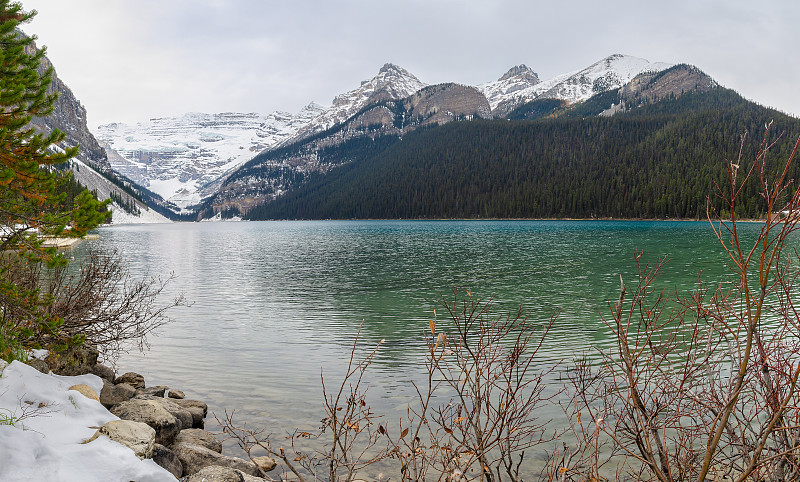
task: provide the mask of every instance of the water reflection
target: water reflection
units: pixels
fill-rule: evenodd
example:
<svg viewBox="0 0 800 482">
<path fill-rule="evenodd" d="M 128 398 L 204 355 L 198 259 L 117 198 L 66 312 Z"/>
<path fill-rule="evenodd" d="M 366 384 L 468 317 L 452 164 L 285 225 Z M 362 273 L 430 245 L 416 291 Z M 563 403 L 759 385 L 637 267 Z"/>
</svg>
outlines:
<svg viewBox="0 0 800 482">
<path fill-rule="evenodd" d="M 534 320 L 545 322 L 555 310 L 561 313 L 540 356 L 542 367 L 577 356 L 593 346 L 605 346 L 609 340 L 599 314 L 617 294 L 620 274 L 630 283 L 636 278 L 635 251 L 644 251 L 644 259 L 670 257 L 659 284 L 684 289 L 694 286 L 701 268 L 705 279 L 715 279 L 725 272 L 725 259 L 707 223 L 660 222 L 466 221 L 300 222 L 211 223 L 114 227 L 101 229 L 98 243 L 119 248 L 135 276 L 176 274 L 176 279 L 163 294 L 169 298 L 182 291 L 194 305 L 173 311 L 174 322 L 164 328 L 145 355 L 133 353 L 119 360 L 119 369 L 146 373 L 150 384 L 170 385 L 209 402 L 212 411 L 236 408 L 244 419 L 263 419 L 279 430 L 312 426 L 319 418 L 320 368 L 330 377 L 340 376 L 355 335 L 363 320 L 362 337 L 368 346 L 385 339 L 370 379 L 376 409 L 395 410 L 404 405 L 410 392 L 408 380 L 420 372 L 422 357 L 422 335 L 439 297 L 456 287 L 494 298 L 500 310 L 522 306 L 531 311 Z"/>
</svg>

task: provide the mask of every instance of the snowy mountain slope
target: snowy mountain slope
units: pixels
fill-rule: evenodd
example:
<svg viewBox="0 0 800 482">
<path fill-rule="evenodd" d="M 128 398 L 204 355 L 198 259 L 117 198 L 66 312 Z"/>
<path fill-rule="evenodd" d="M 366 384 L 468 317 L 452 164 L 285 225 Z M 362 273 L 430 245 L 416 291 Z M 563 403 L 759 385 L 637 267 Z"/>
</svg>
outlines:
<svg viewBox="0 0 800 482">
<path fill-rule="evenodd" d="M 110 206 L 112 213 L 112 224 L 170 223 L 171 221 L 162 215 L 151 209 L 143 202 L 137 199 L 89 165 L 78 159 L 72 159 L 70 163 L 75 180 L 97 195 L 98 199 L 115 199 Z"/>
<path fill-rule="evenodd" d="M 598 93 L 622 87 L 639 74 L 649 72 L 658 72 L 668 68 L 673 65 L 660 62 L 653 63 L 645 59 L 626 55 L 616 54 L 599 61 L 581 70 L 561 75 L 518 90 L 511 91 L 503 95 L 495 95 L 490 101 L 494 116 L 503 116 L 521 104 L 532 101 L 537 98 L 552 98 L 564 100 L 570 103 L 583 101 Z"/>
<path fill-rule="evenodd" d="M 388 62 L 381 68 L 376 76 L 368 80 L 362 82 L 358 88 L 339 95 L 334 98 L 331 106 L 325 110 L 299 131 L 296 136 L 283 142 L 284 144 L 295 141 L 325 130 L 350 118 L 367 105 L 385 100 L 399 100 L 407 98 L 427 85 L 406 70 Z"/>
<path fill-rule="evenodd" d="M 480 85 L 478 89 L 484 94 L 493 110 L 497 108 L 500 104 L 510 99 L 514 99 L 520 92 L 528 89 L 540 83 L 538 76 L 534 71 L 522 63 L 521 65 L 513 67 L 496 81 L 491 82 Z"/>
<path fill-rule="evenodd" d="M 360 86 L 335 97 L 328 108 L 312 103 L 296 115 L 278 112 L 269 115 L 232 113 L 214 114 L 187 114 L 181 117 L 152 119 L 135 125 L 109 124 L 99 128 L 99 139 L 106 145 L 113 168 L 127 177 L 157 193 L 184 210 L 215 194 L 225 185 L 227 177 L 260 152 L 306 140 L 335 126 L 349 125 L 350 128 L 335 129 L 326 137 L 306 147 L 302 156 L 273 162 L 281 169 L 304 174 L 320 169 L 314 146 L 328 148 L 350 138 L 394 133 L 395 113 L 387 105 L 365 116 L 367 107 L 388 100 L 405 102 L 428 86 L 403 68 L 387 62 L 373 78 L 361 82 Z M 543 81 L 526 65 L 515 66 L 497 80 L 478 86 L 475 95 L 486 97 L 492 116 L 503 117 L 515 108 L 539 97 L 563 99 L 570 103 L 580 102 L 597 93 L 621 87 L 642 72 L 656 72 L 668 68 L 669 64 L 653 63 L 633 56 L 613 55 L 583 69 Z M 464 101 L 471 108 L 457 109 L 470 112 L 483 100 L 471 99 L 469 90 L 447 88 L 447 105 L 458 106 Z M 431 112 L 435 112 L 443 106 L 430 105 Z M 350 122 L 357 114 L 361 115 L 358 123 Z M 463 99 L 455 99 L 462 94 L 467 96 Z M 437 122 L 453 120 L 447 117 Z"/>
<path fill-rule="evenodd" d="M 295 115 L 280 112 L 264 115 L 253 113 L 227 113 L 213 114 L 191 113 L 175 118 L 157 118 L 131 125 L 118 123 L 103 125 L 98 128 L 98 139 L 115 152 L 109 156 L 112 168 L 182 208 L 199 202 L 203 195 L 203 188 L 260 152 L 294 135 L 299 129 L 322 111 L 321 107 L 312 103 Z"/>
</svg>

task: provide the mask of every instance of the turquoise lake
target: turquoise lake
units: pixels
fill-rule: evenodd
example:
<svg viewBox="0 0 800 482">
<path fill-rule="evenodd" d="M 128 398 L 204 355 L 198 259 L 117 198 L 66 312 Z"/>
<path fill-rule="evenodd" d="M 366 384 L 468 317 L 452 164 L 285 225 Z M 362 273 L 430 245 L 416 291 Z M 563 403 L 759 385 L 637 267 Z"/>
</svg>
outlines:
<svg viewBox="0 0 800 482">
<path fill-rule="evenodd" d="M 184 293 L 192 305 L 171 311 L 172 322 L 150 338 L 151 349 L 143 354 L 133 351 L 117 361 L 118 372 L 135 371 L 145 375 L 150 386 L 160 384 L 184 390 L 188 397 L 206 400 L 213 412 L 236 409 L 238 419 L 269 427 L 275 433 L 316 427 L 321 416 L 320 370 L 328 380 L 336 380 L 344 368 L 353 340 L 363 321 L 362 338 L 368 347 L 386 339 L 368 376 L 373 407 L 391 417 L 409 403 L 410 380 L 421 375 L 423 337 L 440 295 L 468 289 L 481 298 L 494 298 L 498 314 L 522 305 L 535 321 L 546 322 L 555 311 L 560 313 L 537 359 L 541 368 L 568 363 L 584 352 L 608 346 L 608 333 L 601 316 L 618 294 L 621 276 L 630 285 L 636 278 L 635 252 L 643 251 L 642 261 L 670 258 L 657 286 L 686 291 L 702 280 L 721 280 L 728 274 L 726 258 L 708 222 L 632 221 L 324 221 L 316 222 L 259 222 L 113 226 L 98 230 L 101 239 L 84 243 L 74 250 L 77 258 L 94 244 L 118 248 L 134 277 L 175 275 L 164 296 Z M 558 369 L 549 379 L 554 390 L 560 386 Z M 742 227 L 755 234 L 757 224 Z"/>
</svg>

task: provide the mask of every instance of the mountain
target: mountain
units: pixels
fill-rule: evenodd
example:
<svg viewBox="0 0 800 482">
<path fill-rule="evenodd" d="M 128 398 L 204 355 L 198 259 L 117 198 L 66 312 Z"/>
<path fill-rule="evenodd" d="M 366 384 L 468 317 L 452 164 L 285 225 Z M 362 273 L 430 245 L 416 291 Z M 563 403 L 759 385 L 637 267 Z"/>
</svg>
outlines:
<svg viewBox="0 0 800 482">
<path fill-rule="evenodd" d="M 66 84 L 58 76 L 54 69 L 47 94 L 58 93 L 51 115 L 44 117 L 34 117 L 30 122 L 36 129 L 46 134 L 57 128 L 65 134 L 65 138 L 58 147 L 63 148 L 80 145 L 79 154 L 68 162 L 68 168 L 72 171 L 74 178 L 79 184 L 93 192 L 100 199 L 112 199 L 111 209 L 113 213 L 112 222 L 167 222 L 166 218 L 156 212 L 151 212 L 139 189 L 127 179 L 115 173 L 108 159 L 108 155 L 87 126 L 87 113 L 85 108 Z M 41 76 L 53 65 L 48 58 L 44 56 L 38 70 Z M 26 35 L 19 30 L 18 35 Z M 36 49 L 34 45 L 27 49 Z"/>
<path fill-rule="evenodd" d="M 233 113 L 208 114 L 190 113 L 180 117 L 157 118 L 131 125 L 116 123 L 103 125 L 98 128 L 98 136 L 101 142 L 116 153 L 110 158 L 113 169 L 157 194 L 181 210 L 196 203 L 213 192 L 207 191 L 212 183 L 257 154 L 295 135 L 298 130 L 322 112 L 321 107 L 313 103 L 294 115 L 282 112 L 275 112 L 269 115 Z"/>
<path fill-rule="evenodd" d="M 203 217 L 220 213 L 243 214 L 253 207 L 276 198 L 314 175 L 323 174 L 336 167 L 371 155 L 414 130 L 458 120 L 505 118 L 517 109 L 534 101 L 552 100 L 545 111 L 549 113 L 585 102 L 595 93 L 616 91 L 638 75 L 661 71 L 669 65 L 623 55 L 613 55 L 584 69 L 543 81 L 527 65 L 514 66 L 496 81 L 475 87 L 451 83 L 429 86 L 401 67 L 387 62 L 375 76 L 362 82 L 359 87 L 337 96 L 328 108 L 312 104 L 297 115 L 276 113 L 266 116 L 255 114 L 188 114 L 182 117 L 154 119 L 134 125 L 111 124 L 100 127 L 98 136 L 108 148 L 114 169 L 161 195 L 174 211 L 188 213 L 200 203 Z M 269 125 L 273 135 L 263 135 Z"/>
<path fill-rule="evenodd" d="M 388 100 L 403 99 L 428 86 L 404 69 L 388 62 L 381 68 L 376 76 L 368 80 L 362 82 L 358 88 L 339 95 L 334 98 L 331 106 L 326 109 L 305 126 L 299 130 L 296 136 L 283 142 L 284 144 L 305 138 L 328 129 L 344 122 L 366 106 Z"/>
<path fill-rule="evenodd" d="M 486 97 L 491 107 L 493 114 L 498 115 L 502 115 L 507 112 L 510 105 L 517 104 L 522 100 L 518 98 L 523 91 L 527 92 L 532 87 L 540 83 L 540 79 L 536 73 L 525 65 L 524 64 L 513 67 L 496 81 L 483 84 L 478 87 Z M 523 98 L 523 103 L 528 98 Z"/>
<path fill-rule="evenodd" d="M 456 84 L 440 84 L 425 87 L 404 99 L 381 98 L 377 103 L 365 107 L 344 122 L 309 137 L 304 137 L 286 146 L 267 151 L 257 156 L 230 175 L 205 205 L 200 217 L 246 214 L 251 208 L 272 200 L 316 174 L 323 174 L 339 166 L 373 156 L 414 130 L 458 120 L 486 119 L 491 117 L 489 103 L 477 88 Z"/>
<path fill-rule="evenodd" d="M 383 149 L 308 178 L 270 201 L 250 206 L 245 219 L 387 219 L 516 218 L 704 218 L 708 196 L 719 210 L 724 208 L 712 194 L 727 183 L 727 159 L 737 159 L 743 133 L 750 132 L 751 136 L 744 145 L 742 169 L 753 160 L 766 123 L 773 121 L 770 139 L 778 141 L 771 150 L 770 163 L 787 159 L 800 132 L 800 120 L 750 102 L 730 90 L 703 83 L 695 90 L 661 96 L 657 100 L 638 102 L 612 116 L 569 115 L 569 107 L 557 116 L 525 121 L 480 120 L 471 122 L 455 122 L 411 132 Z M 764 215 L 763 200 L 751 183 L 746 187 L 736 208 L 739 217 L 752 218 Z M 641 84 L 676 91 L 674 81 L 697 70 L 679 67 L 659 78 L 641 79 Z M 795 164 L 787 175 L 790 179 L 800 177 L 800 165 Z M 347 157 L 353 146 L 341 145 L 339 156 Z M 580 102 L 570 108 L 582 108 Z"/>
<path fill-rule="evenodd" d="M 527 88 L 524 82 L 516 82 L 516 87 L 501 95 L 495 94 L 491 102 L 494 116 L 503 117 L 519 106 L 538 98 L 545 99 L 559 99 L 571 104 L 584 101 L 599 93 L 620 88 L 630 82 L 637 76 L 644 73 L 653 73 L 665 70 L 672 65 L 660 62 L 652 63 L 648 60 L 626 55 L 614 54 L 583 69 L 569 73 L 541 82 L 532 82 Z M 494 92 L 497 87 L 508 83 L 508 79 L 504 80 L 501 76 L 499 81 L 483 86 L 484 91 Z"/>
</svg>

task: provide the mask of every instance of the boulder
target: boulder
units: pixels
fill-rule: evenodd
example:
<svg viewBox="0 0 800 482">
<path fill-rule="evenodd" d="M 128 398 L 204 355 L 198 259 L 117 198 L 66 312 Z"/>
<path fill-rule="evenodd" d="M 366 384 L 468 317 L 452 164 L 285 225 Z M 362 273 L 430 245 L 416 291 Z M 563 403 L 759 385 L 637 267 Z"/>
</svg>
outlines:
<svg viewBox="0 0 800 482">
<path fill-rule="evenodd" d="M 256 457 L 253 457 L 252 460 L 259 468 L 265 472 L 273 471 L 277 465 L 277 461 L 271 457 L 265 456 L 260 456 Z"/>
<path fill-rule="evenodd" d="M 97 350 L 88 346 L 81 345 L 72 347 L 64 351 L 60 352 L 50 352 L 45 360 L 49 367 L 55 374 L 67 376 L 74 376 L 86 374 L 92 372 L 92 368 L 96 365 L 99 354 Z"/>
<path fill-rule="evenodd" d="M 205 467 L 215 465 L 239 470 L 248 475 L 258 476 L 258 469 L 254 463 L 235 457 L 226 456 L 202 446 L 186 443 L 179 443 L 172 445 L 171 449 L 178 457 L 183 465 L 184 471 L 184 475 L 192 475 L 198 472 Z"/>
<path fill-rule="evenodd" d="M 112 382 L 115 377 L 115 373 L 112 368 L 102 364 L 98 363 L 92 367 L 91 373 L 96 375 L 105 380 Z"/>
<path fill-rule="evenodd" d="M 203 410 L 199 407 L 193 406 L 186 408 L 192 416 L 192 428 L 204 429 L 204 414 Z"/>
<path fill-rule="evenodd" d="M 50 373 L 50 368 L 46 361 L 40 359 L 32 358 L 27 361 L 26 363 L 40 372 L 46 374 Z"/>
<path fill-rule="evenodd" d="M 95 400 L 99 402 L 100 400 L 96 392 L 92 388 L 87 385 L 83 384 L 75 385 L 68 388 L 68 390 L 76 391 L 81 394 L 90 399 Z"/>
<path fill-rule="evenodd" d="M 140 388 L 136 390 L 136 396 L 149 396 L 161 398 L 164 398 L 165 392 L 168 388 L 167 386 L 153 386 L 155 387 Z"/>
<path fill-rule="evenodd" d="M 204 418 L 207 414 L 208 407 L 206 403 L 201 401 L 188 399 L 173 399 L 172 401 L 185 408 L 195 407 L 202 410 L 202 415 Z"/>
<path fill-rule="evenodd" d="M 114 379 L 113 383 L 116 384 L 123 383 L 127 383 L 135 389 L 145 388 L 145 381 L 143 376 L 137 373 L 132 372 L 128 372 Z"/>
<path fill-rule="evenodd" d="M 246 482 L 244 475 L 241 471 L 227 467 L 213 465 L 205 467 L 199 471 L 189 476 L 182 478 L 180 482 Z M 258 480 L 263 481 L 263 479 L 259 479 Z"/>
<path fill-rule="evenodd" d="M 183 399 L 186 397 L 185 396 L 184 392 L 180 390 L 170 389 L 169 392 L 168 396 L 169 398 L 178 399 Z"/>
<path fill-rule="evenodd" d="M 112 440 L 128 447 L 141 459 L 150 458 L 153 454 L 156 432 L 153 428 L 144 423 L 127 420 L 114 420 L 105 424 L 98 429 L 94 436 L 83 443 L 88 443 L 103 435 L 108 437 Z"/>
<path fill-rule="evenodd" d="M 181 430 L 174 440 L 173 444 L 183 443 L 187 443 L 204 447 L 219 453 L 222 453 L 222 443 L 211 433 L 201 429 L 191 428 L 187 429 Z"/>
<path fill-rule="evenodd" d="M 117 384 L 117 385 L 111 383 L 107 380 L 104 380 L 102 389 L 99 398 L 101 403 L 107 408 L 131 399 L 135 393 L 135 389 L 126 383 Z"/>
<path fill-rule="evenodd" d="M 156 400 L 132 399 L 115 405 L 110 409 L 111 413 L 122 419 L 136 421 L 145 423 L 156 430 L 156 443 L 169 446 L 181 429 L 181 422 L 167 410 Z"/>
<path fill-rule="evenodd" d="M 192 426 L 194 428 L 203 428 L 204 424 L 203 420 L 206 417 L 208 408 L 206 403 L 197 400 L 183 399 L 169 399 L 169 401 L 173 402 L 186 409 L 191 413 L 193 421 Z"/>
<path fill-rule="evenodd" d="M 193 422 L 194 418 L 191 412 L 177 404 L 173 400 L 160 397 L 145 395 L 136 395 L 133 399 L 150 400 L 158 403 L 179 420 L 181 425 L 181 429 L 193 427 Z"/>
<path fill-rule="evenodd" d="M 181 478 L 183 471 L 183 466 L 179 459 L 175 454 L 175 453 L 166 447 L 160 444 L 154 444 L 152 455 L 153 461 L 168 471 L 177 478 Z"/>
<path fill-rule="evenodd" d="M 237 470 L 243 477 L 244 482 L 264 482 L 265 480 L 264 478 L 257 476 L 253 476 L 242 472 Z"/>
</svg>

